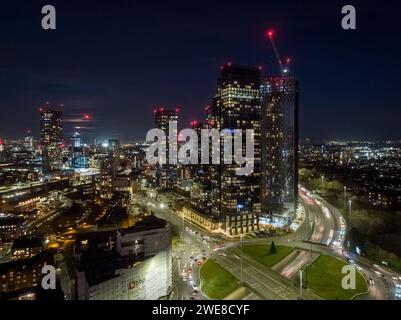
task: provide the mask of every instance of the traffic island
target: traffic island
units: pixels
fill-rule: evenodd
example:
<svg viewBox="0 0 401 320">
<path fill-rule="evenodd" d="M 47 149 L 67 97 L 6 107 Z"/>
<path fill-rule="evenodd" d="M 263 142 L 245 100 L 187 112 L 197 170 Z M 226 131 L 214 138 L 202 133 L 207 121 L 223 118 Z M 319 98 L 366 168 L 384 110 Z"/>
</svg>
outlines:
<svg viewBox="0 0 401 320">
<path fill-rule="evenodd" d="M 274 245 L 274 249 L 272 251 L 272 244 L 257 244 L 253 245 L 245 245 L 241 248 L 244 253 L 260 263 L 269 268 L 273 266 L 292 252 L 294 248 L 288 246 L 280 245 Z"/>
<path fill-rule="evenodd" d="M 215 299 L 219 300 L 223 299 L 230 294 L 236 290 L 240 287 L 240 281 L 229 272 L 218 264 L 212 260 L 207 260 L 202 266 L 199 272 L 200 279 L 201 283 L 201 292 L 205 295 L 210 299 Z"/>
<path fill-rule="evenodd" d="M 356 285 L 355 289 L 346 290 L 342 288 L 342 279 L 347 275 L 342 273 L 342 269 L 347 263 L 335 257 L 326 255 L 322 255 L 316 259 L 312 265 L 306 268 L 303 278 L 306 283 L 306 286 L 316 294 L 325 299 L 330 300 L 349 300 L 359 295 L 367 293 L 368 291 L 367 283 L 361 274 L 356 269 Z"/>
</svg>

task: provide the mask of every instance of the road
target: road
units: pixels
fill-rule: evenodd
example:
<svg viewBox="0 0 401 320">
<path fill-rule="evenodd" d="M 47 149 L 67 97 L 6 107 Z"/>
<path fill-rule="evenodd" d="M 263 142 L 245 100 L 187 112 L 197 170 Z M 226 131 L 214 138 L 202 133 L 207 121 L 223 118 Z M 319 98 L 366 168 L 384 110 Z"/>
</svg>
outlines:
<svg viewBox="0 0 401 320">
<path fill-rule="evenodd" d="M 168 208 L 166 204 L 169 200 L 167 196 L 159 196 L 158 199 L 136 198 L 138 202 L 152 210 L 155 214 L 169 221 L 184 242 L 184 248 L 174 251 L 174 299 L 189 298 L 193 289 L 187 278 L 183 281 L 182 273 L 186 264 L 192 268 L 193 282 L 199 289 L 199 280 L 196 275 L 198 267 L 190 257 L 201 256 L 212 258 L 254 290 L 257 294 L 266 299 L 295 299 L 299 297 L 298 289 L 293 282 L 285 277 L 290 278 L 321 254 L 333 255 L 344 260 L 348 260 L 359 269 L 369 283 L 369 293 L 356 299 L 395 299 L 397 281 L 393 279 L 394 273 L 390 271 L 385 272 L 379 271 L 367 260 L 347 252 L 344 248 L 346 225 L 339 211 L 321 198 L 305 190 L 306 197 L 301 197 L 305 212 L 305 217 L 304 221 L 294 234 L 288 234 L 280 237 L 258 238 L 244 239 L 243 243 L 251 244 L 264 243 L 273 241 L 277 244 L 291 246 L 300 250 L 299 254 L 288 259 L 288 264 L 282 267 L 282 275 L 261 265 L 252 259 L 240 253 L 238 240 L 224 241 L 221 236 L 208 232 L 178 216 Z M 320 299 L 312 293 L 304 290 L 304 299 Z M 204 299 L 202 295 L 198 293 L 197 298 Z"/>
<path fill-rule="evenodd" d="M 206 299 L 199 290 L 200 286 L 200 280 L 198 276 L 199 268 L 198 262 L 204 257 L 208 258 L 213 254 L 212 246 L 217 240 L 207 235 L 198 227 L 180 218 L 165 205 L 167 199 L 159 199 L 159 200 L 137 197 L 134 196 L 133 201 L 140 204 L 153 212 L 157 216 L 170 222 L 174 233 L 179 235 L 182 244 L 173 249 L 173 292 L 172 299 L 178 300 L 187 299 Z M 198 291 L 195 295 L 195 290 Z"/>
</svg>

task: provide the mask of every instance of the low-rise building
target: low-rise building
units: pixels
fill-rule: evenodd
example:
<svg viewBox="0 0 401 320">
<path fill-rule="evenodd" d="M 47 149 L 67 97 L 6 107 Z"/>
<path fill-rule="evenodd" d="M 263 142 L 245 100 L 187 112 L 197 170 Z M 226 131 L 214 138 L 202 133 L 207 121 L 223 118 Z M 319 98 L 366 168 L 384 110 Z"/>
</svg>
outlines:
<svg viewBox="0 0 401 320">
<path fill-rule="evenodd" d="M 77 300 L 153 300 L 165 298 L 170 294 L 172 283 L 171 231 L 168 223 L 164 220 L 152 216 L 148 216 L 130 228 L 117 230 L 113 236 L 109 234 L 101 240 L 97 236 L 91 240 L 81 240 L 74 249 L 77 268 L 76 279 L 76 286 Z"/>
</svg>

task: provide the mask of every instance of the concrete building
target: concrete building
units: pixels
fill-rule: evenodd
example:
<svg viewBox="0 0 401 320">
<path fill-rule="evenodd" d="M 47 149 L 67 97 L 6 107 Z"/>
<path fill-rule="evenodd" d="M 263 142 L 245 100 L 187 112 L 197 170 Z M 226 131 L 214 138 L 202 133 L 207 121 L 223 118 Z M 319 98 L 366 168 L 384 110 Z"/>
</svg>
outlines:
<svg viewBox="0 0 401 320">
<path fill-rule="evenodd" d="M 99 242 L 99 236 L 91 243 L 86 240 L 82 241 L 75 249 L 75 256 L 77 267 L 76 287 L 77 299 L 86 300 L 154 300 L 166 298 L 171 293 L 172 279 L 171 233 L 169 224 L 165 221 L 152 216 L 148 216 L 130 228 L 117 230 L 115 235 L 108 235 L 104 240 Z"/>
</svg>

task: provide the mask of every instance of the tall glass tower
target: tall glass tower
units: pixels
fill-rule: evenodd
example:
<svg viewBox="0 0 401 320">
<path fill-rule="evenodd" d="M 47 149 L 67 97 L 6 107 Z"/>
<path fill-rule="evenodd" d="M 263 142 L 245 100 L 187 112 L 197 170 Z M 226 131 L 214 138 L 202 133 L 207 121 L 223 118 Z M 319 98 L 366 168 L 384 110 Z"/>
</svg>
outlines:
<svg viewBox="0 0 401 320">
<path fill-rule="evenodd" d="M 275 216 L 283 218 L 284 222 L 290 222 L 296 210 L 298 191 L 298 124 L 299 82 L 295 78 L 287 76 L 280 77 L 270 77 L 261 84 L 262 106 L 261 124 L 262 132 L 261 138 L 262 156 L 262 184 L 261 182 L 262 214 L 267 219 L 260 219 L 266 221 Z"/>
<path fill-rule="evenodd" d="M 231 235 L 237 235 L 251 232 L 257 229 L 260 210 L 260 112 L 261 108 L 260 101 L 260 90 L 261 72 L 259 68 L 228 65 L 222 67 L 216 94 L 213 101 L 211 116 L 212 127 L 219 130 L 226 129 L 242 129 L 243 145 L 245 147 L 245 129 L 254 129 L 254 169 L 252 174 L 243 176 L 236 175 L 237 164 L 228 165 L 224 164 L 223 153 L 224 147 L 220 146 L 220 165 L 212 165 L 212 214 L 219 217 L 226 232 Z"/>
<path fill-rule="evenodd" d="M 155 118 L 155 127 L 164 131 L 166 135 L 166 141 L 168 147 L 170 145 L 169 140 L 170 121 L 177 124 L 179 111 L 178 109 L 171 110 L 163 108 L 159 108 L 154 110 Z M 178 180 L 177 165 L 172 165 L 168 164 L 162 165 L 158 165 L 157 172 L 157 176 L 159 187 L 171 189 L 176 185 Z M 166 153 L 166 159 L 169 160 L 169 148 L 167 148 Z"/>
<path fill-rule="evenodd" d="M 45 109 L 40 108 L 40 118 L 41 140 L 42 149 L 43 169 L 44 172 L 47 172 L 55 170 L 60 170 L 62 167 L 62 155 L 63 133 L 63 127 L 62 112 L 54 109 Z"/>
</svg>

